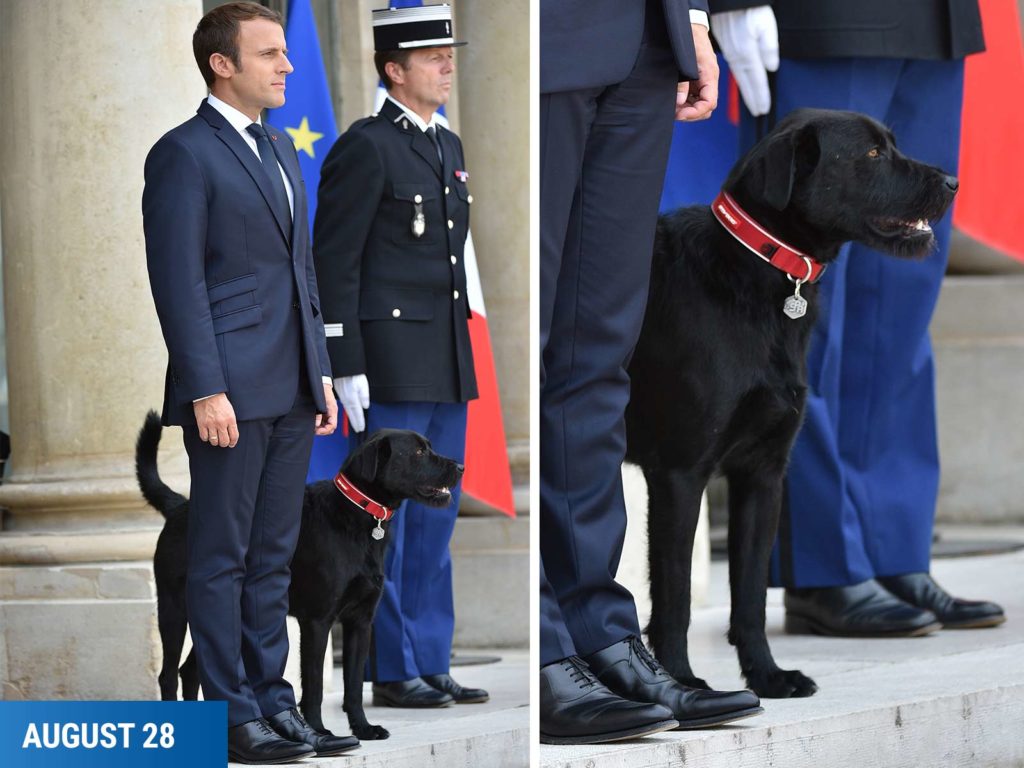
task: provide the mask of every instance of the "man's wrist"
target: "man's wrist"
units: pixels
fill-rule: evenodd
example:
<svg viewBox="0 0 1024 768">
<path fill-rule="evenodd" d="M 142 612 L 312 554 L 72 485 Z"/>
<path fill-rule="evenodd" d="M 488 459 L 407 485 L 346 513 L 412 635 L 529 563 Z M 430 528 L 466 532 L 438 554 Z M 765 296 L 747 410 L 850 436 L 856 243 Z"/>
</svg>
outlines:
<svg viewBox="0 0 1024 768">
<path fill-rule="evenodd" d="M 212 398 L 225 393 L 221 392 L 216 393 L 198 398 L 194 399 L 193 404 Z"/>
</svg>

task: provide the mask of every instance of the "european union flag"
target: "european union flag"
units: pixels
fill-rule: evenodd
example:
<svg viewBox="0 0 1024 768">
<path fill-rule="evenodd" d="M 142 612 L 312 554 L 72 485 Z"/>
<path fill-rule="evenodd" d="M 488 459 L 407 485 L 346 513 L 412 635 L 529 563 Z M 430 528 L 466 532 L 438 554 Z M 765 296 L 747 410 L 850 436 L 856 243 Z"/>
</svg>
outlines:
<svg viewBox="0 0 1024 768">
<path fill-rule="evenodd" d="M 270 124 L 284 130 L 291 138 L 296 148 L 308 196 L 309 224 L 312 229 L 316 208 L 317 193 L 322 163 L 338 135 L 317 34 L 315 21 L 309 0 L 290 0 L 286 30 L 287 55 L 296 70 L 287 77 L 286 101 L 283 106 L 268 113 L 267 120 Z"/>
</svg>

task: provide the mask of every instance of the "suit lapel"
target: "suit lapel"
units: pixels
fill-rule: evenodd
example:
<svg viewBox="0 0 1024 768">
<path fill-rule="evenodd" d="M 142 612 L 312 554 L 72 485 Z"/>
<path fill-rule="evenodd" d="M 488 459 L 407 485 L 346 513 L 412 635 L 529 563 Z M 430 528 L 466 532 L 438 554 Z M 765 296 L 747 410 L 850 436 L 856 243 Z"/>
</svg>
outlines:
<svg viewBox="0 0 1024 768">
<path fill-rule="evenodd" d="M 408 136 L 411 143 L 411 147 L 431 168 L 438 177 L 442 179 L 442 169 L 434 145 L 422 130 L 412 122 L 396 104 L 389 100 L 385 100 L 380 112 L 381 117 L 394 125 L 396 129 Z"/>
<path fill-rule="evenodd" d="M 201 104 L 198 112 L 216 131 L 217 136 L 233 153 L 246 170 L 259 189 L 286 243 L 290 240 L 288 236 L 290 228 L 287 222 L 282 219 L 273 203 L 273 191 L 262 162 L 245 141 L 217 110 L 212 107 L 204 100 Z"/>
</svg>

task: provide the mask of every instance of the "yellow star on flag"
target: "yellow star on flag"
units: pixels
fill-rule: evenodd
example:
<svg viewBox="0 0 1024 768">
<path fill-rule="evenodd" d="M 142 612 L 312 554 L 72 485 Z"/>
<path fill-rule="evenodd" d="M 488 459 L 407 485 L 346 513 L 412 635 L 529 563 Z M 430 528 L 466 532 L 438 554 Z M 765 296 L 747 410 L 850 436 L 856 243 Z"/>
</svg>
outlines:
<svg viewBox="0 0 1024 768">
<path fill-rule="evenodd" d="M 303 117 L 299 128 L 286 127 L 285 129 L 292 138 L 297 151 L 301 150 L 307 153 L 311 158 L 315 158 L 314 149 L 313 144 L 317 141 L 322 138 L 324 134 L 313 131 L 309 128 L 308 117 Z"/>
</svg>

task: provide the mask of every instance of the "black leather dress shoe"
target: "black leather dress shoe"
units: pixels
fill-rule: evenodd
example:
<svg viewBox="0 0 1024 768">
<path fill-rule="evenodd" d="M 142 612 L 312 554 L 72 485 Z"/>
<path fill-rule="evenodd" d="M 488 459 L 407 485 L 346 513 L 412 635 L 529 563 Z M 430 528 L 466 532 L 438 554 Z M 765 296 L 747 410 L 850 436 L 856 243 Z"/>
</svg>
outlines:
<svg viewBox="0 0 1024 768">
<path fill-rule="evenodd" d="M 467 688 L 460 685 L 448 674 L 425 675 L 421 678 L 430 686 L 439 691 L 449 694 L 457 704 L 464 703 L 482 703 L 489 700 L 489 695 L 486 690 L 477 688 Z"/>
<path fill-rule="evenodd" d="M 412 680 L 382 683 L 374 683 L 372 687 L 372 703 L 376 706 L 388 706 L 402 708 L 419 708 L 442 707 L 451 705 L 455 702 L 450 694 L 437 690 L 429 685 L 421 678 L 417 677 Z"/>
<path fill-rule="evenodd" d="M 875 580 L 871 579 L 852 586 L 794 589 L 785 589 L 785 632 L 792 634 L 813 634 L 846 637 L 904 637 L 926 635 L 942 627 L 935 614 L 907 603 L 890 593 Z"/>
<path fill-rule="evenodd" d="M 660 705 L 627 700 L 613 693 L 598 680 L 579 657 L 574 656 L 540 668 L 540 742 L 548 744 L 594 744 L 646 736 L 679 726 L 670 710 Z"/>
<path fill-rule="evenodd" d="M 315 751 L 306 744 L 293 741 L 283 738 L 272 729 L 264 718 L 259 718 L 228 729 L 228 761 L 257 765 L 287 763 L 314 756 Z"/>
<path fill-rule="evenodd" d="M 329 733 L 321 733 L 312 728 L 305 720 L 296 707 L 283 711 L 273 716 L 266 718 L 268 723 L 280 736 L 291 741 L 304 744 L 315 751 L 317 757 L 338 755 L 358 747 L 361 743 L 355 736 L 339 736 Z"/>
<path fill-rule="evenodd" d="M 633 636 L 592 654 L 584 659 L 592 671 L 612 692 L 629 699 L 659 704 L 671 710 L 680 728 L 700 727 L 724 723 L 763 713 L 758 696 L 750 690 L 727 692 L 698 689 L 684 686 L 669 674 L 653 656 L 638 637 Z"/>
<path fill-rule="evenodd" d="M 906 602 L 934 613 L 945 628 L 980 628 L 997 626 L 1006 620 L 1002 607 L 997 604 L 986 601 L 970 601 L 953 597 L 940 587 L 928 573 L 913 573 L 897 576 L 881 577 L 877 580 L 891 593 Z"/>
</svg>

